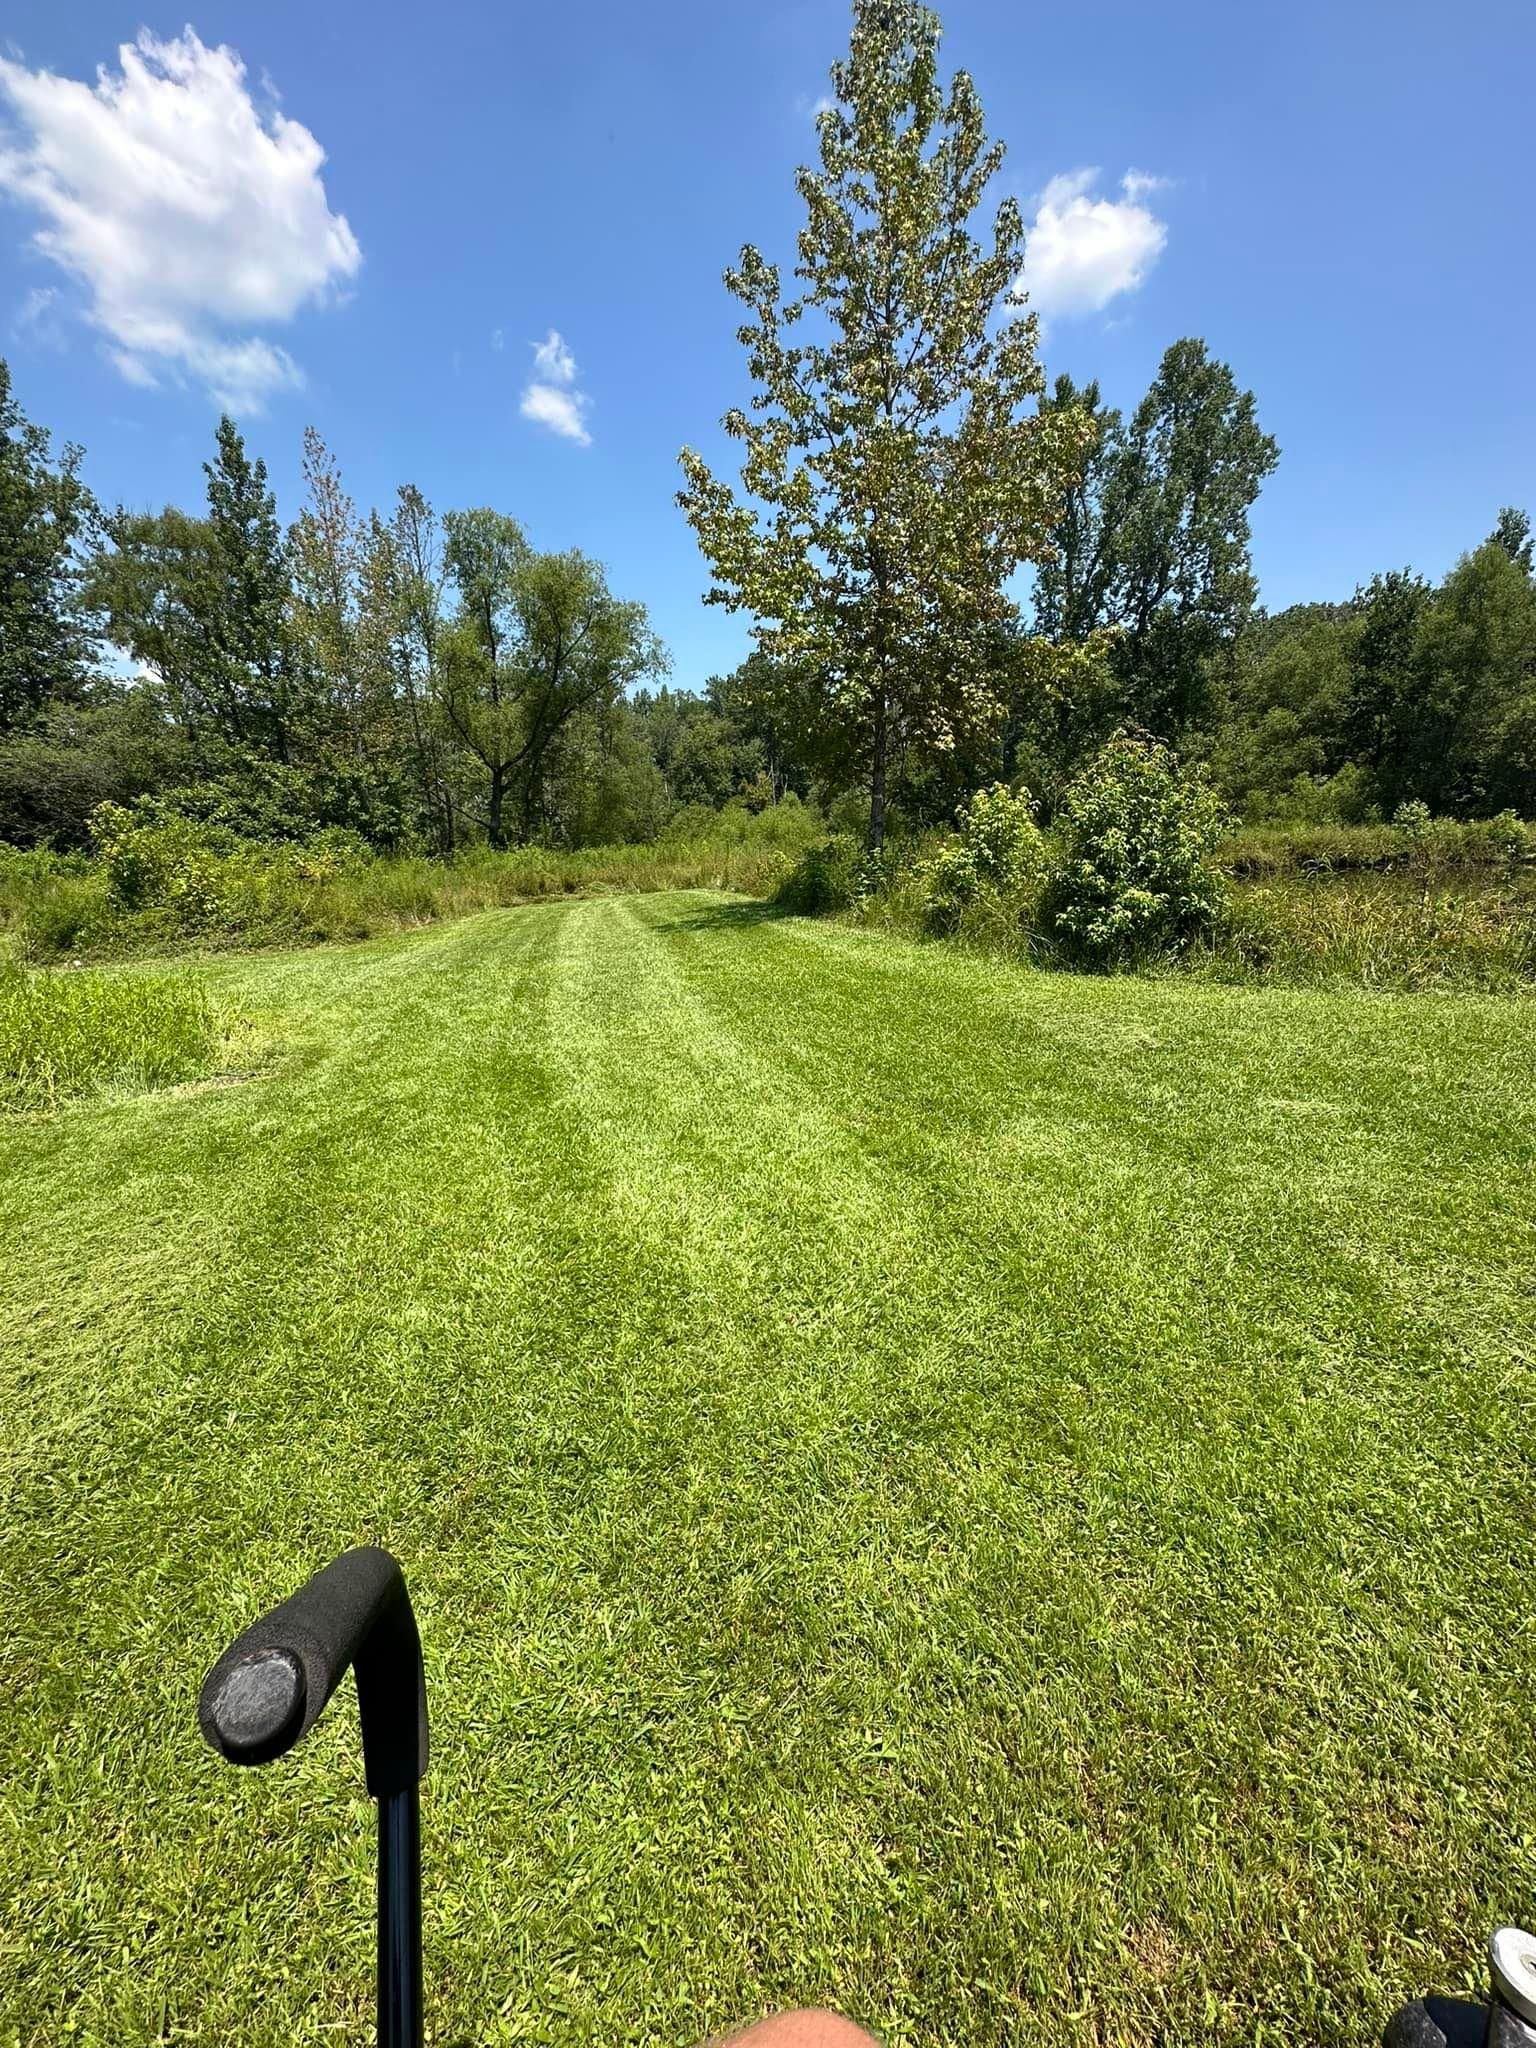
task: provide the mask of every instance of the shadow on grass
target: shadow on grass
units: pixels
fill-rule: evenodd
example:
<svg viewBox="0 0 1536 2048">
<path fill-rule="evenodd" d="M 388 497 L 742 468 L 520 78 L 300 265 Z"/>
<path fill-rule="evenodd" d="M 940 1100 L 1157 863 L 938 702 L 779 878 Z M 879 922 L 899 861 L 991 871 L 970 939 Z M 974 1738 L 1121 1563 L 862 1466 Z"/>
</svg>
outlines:
<svg viewBox="0 0 1536 2048">
<path fill-rule="evenodd" d="M 783 919 L 790 914 L 770 901 L 758 899 L 733 899 L 663 914 L 650 920 L 656 931 L 716 931 L 751 927 Z"/>
</svg>

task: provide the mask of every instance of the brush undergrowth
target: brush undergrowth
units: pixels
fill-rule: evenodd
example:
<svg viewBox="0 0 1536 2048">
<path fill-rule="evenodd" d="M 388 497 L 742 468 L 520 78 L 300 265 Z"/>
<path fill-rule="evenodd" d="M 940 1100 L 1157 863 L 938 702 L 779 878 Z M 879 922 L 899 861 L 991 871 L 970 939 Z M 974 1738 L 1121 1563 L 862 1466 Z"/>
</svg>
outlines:
<svg viewBox="0 0 1536 2048">
<path fill-rule="evenodd" d="M 704 887 L 758 895 L 771 893 L 819 825 L 816 813 L 789 801 L 761 814 L 719 813 L 707 837 L 693 815 L 657 842 L 566 851 L 531 846 L 499 852 L 479 848 L 447 861 L 427 857 L 369 858 L 352 844 L 266 845 L 172 820 L 141 827 L 122 812 L 106 825 L 99 859 L 0 848 L 0 927 L 32 962 L 239 949 L 363 939 L 495 908 L 566 895 Z"/>
<path fill-rule="evenodd" d="M 941 938 L 965 949 L 1054 967 L 1119 965 L 1225 983 L 1513 993 L 1536 991 L 1536 831 L 1511 817 L 1469 822 L 1410 818 L 1390 825 L 1244 828 L 1204 858 L 1190 857 L 1172 892 L 1185 915 L 1183 929 L 1153 938 L 1118 959 L 1087 957 L 1059 916 L 1062 885 L 1077 869 L 1061 828 L 1046 836 L 1044 856 L 1007 873 L 979 860 L 972 819 L 964 815 L 956 836 L 929 835 L 889 856 L 868 885 L 850 842 L 841 861 L 829 858 L 834 843 L 807 855 L 778 900 L 785 910 L 834 914 L 895 936 Z M 1114 866 L 1098 863 L 1096 900 L 1112 909 L 1146 907 L 1145 862 L 1125 859 L 1131 840 L 1116 824 L 1103 842 L 1120 857 Z M 1170 900 L 1166 874 L 1159 895 Z"/>
</svg>

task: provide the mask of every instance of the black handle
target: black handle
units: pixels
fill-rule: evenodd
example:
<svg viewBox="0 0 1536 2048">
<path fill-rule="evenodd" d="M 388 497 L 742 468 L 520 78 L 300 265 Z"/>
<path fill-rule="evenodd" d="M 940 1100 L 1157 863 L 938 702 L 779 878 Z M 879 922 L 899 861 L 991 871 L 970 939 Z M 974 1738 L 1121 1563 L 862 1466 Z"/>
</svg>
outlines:
<svg viewBox="0 0 1536 2048">
<path fill-rule="evenodd" d="M 425 1682 L 418 1631 L 400 1567 L 387 1551 L 367 1546 L 348 1551 L 244 1632 L 210 1670 L 199 1699 L 199 1723 L 208 1742 L 231 1763 L 260 1766 L 288 1752 L 314 1724 L 350 1665 L 356 1673 L 368 1794 L 379 1801 L 417 1785 L 429 1767 Z"/>
</svg>

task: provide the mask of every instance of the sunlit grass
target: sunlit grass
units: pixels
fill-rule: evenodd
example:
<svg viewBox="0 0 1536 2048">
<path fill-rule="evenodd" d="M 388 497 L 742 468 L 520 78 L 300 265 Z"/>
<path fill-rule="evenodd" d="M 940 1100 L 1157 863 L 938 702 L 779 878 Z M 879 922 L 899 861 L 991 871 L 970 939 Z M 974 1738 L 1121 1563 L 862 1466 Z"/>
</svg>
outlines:
<svg viewBox="0 0 1536 2048">
<path fill-rule="evenodd" d="M 91 972 L 27 972 L 16 962 L 0 955 L 0 1109 L 49 1109 L 70 1098 L 111 1089 L 140 1090 L 186 1080 L 209 1072 L 218 1043 L 218 1027 L 205 990 L 187 976 Z"/>
<path fill-rule="evenodd" d="M 1488 1928 L 1529 1914 L 1536 1889 L 1536 1782 L 1528 1766 L 1536 1642 L 1528 1628 L 1536 1154 L 1529 1005 L 1054 975 L 703 895 L 652 895 L 509 909 L 349 948 L 207 962 L 214 1001 L 274 1021 L 283 1062 L 242 1087 L 108 1099 L 0 1129 L 0 1400 L 7 1671 L 0 1699 L 0 2025 L 25 2042 L 317 2043 L 367 2038 L 371 1839 L 350 1701 L 271 1772 L 232 1773 L 200 1744 L 193 1712 L 200 1676 L 239 1625 L 348 1542 L 384 1541 L 405 1561 L 424 1627 L 436 1724 L 425 1803 L 428 1993 L 437 2043 L 685 2044 L 774 2003 L 834 2002 L 905 2044 L 1369 2042 L 1404 1994 L 1476 1978 Z"/>
</svg>

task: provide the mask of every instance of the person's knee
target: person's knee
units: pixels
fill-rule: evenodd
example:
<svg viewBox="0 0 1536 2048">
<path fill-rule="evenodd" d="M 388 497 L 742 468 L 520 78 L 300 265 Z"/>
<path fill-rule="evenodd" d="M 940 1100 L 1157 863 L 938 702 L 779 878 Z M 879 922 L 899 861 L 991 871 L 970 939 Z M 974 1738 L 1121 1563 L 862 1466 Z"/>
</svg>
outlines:
<svg viewBox="0 0 1536 2048">
<path fill-rule="evenodd" d="M 778 2014 L 718 2040 L 711 2048 L 870 2048 L 877 2038 L 858 2025 L 831 2011 L 818 2008 Z"/>
</svg>

